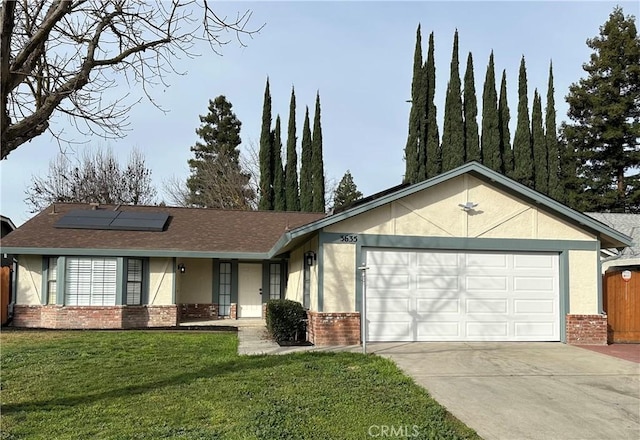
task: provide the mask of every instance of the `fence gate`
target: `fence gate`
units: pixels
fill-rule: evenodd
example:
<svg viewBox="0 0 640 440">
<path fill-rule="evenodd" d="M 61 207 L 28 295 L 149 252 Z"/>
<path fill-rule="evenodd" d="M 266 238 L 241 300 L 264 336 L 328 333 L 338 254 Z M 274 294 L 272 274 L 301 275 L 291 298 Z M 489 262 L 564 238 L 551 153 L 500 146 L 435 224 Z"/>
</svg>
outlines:
<svg viewBox="0 0 640 440">
<path fill-rule="evenodd" d="M 640 343 L 640 270 L 632 270 L 626 271 L 607 272 L 604 276 L 603 288 L 604 304 L 605 311 L 608 316 L 608 339 L 610 343 Z"/>
</svg>

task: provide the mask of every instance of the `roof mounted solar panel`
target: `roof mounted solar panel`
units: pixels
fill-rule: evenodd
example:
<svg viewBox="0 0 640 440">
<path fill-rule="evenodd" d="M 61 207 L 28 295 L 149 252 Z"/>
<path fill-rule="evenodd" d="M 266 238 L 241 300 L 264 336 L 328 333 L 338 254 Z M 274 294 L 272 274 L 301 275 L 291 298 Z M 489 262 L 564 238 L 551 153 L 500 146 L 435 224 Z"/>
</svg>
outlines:
<svg viewBox="0 0 640 440">
<path fill-rule="evenodd" d="M 75 229 L 112 230 L 143 231 L 162 232 L 167 225 L 169 218 L 168 214 L 161 212 L 117 211 L 102 209 L 96 210 L 75 210 L 71 211 L 64 216 L 54 225 L 56 228 Z"/>
</svg>

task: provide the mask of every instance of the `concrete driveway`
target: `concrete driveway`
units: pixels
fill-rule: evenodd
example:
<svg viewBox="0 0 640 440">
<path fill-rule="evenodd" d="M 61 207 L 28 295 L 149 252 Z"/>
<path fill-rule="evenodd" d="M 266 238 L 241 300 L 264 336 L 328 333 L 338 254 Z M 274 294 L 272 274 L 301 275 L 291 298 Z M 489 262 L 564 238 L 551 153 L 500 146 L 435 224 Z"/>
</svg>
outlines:
<svg viewBox="0 0 640 440">
<path fill-rule="evenodd" d="M 419 384 L 425 387 L 437 401 L 486 440 L 522 439 L 599 439 L 640 439 L 640 364 L 559 343 L 370 343 L 367 350 L 392 359 Z"/>
</svg>

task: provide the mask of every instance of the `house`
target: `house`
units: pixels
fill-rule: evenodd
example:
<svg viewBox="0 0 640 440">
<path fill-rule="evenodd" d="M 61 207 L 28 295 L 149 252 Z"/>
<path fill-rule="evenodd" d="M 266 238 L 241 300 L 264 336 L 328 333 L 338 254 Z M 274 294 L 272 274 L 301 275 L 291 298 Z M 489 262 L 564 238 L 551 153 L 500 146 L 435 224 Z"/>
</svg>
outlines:
<svg viewBox="0 0 640 440">
<path fill-rule="evenodd" d="M 629 247 L 632 238 L 476 163 L 470 163 L 428 180 L 372 196 L 335 215 L 129 206 L 95 207 L 56 204 L 27 222 L 3 242 L 6 251 L 19 255 L 17 298 L 14 310 L 14 325 L 59 328 L 119 328 L 174 325 L 181 320 L 202 317 L 254 317 L 263 315 L 263 304 L 270 298 L 284 297 L 301 302 L 309 311 L 308 339 L 318 345 L 360 343 L 362 311 L 367 341 L 555 341 L 602 344 L 607 340 L 607 316 L 602 313 L 600 249 Z"/>
<path fill-rule="evenodd" d="M 10 218 L 0 214 L 0 239 L 2 239 L 11 232 L 17 228 Z M 1 256 L 1 266 L 7 266 L 11 267 L 13 263 L 12 256 L 4 253 Z"/>
<path fill-rule="evenodd" d="M 640 214 L 616 213 L 586 213 L 591 217 L 631 237 L 633 244 L 619 251 L 615 249 L 602 249 L 603 295 L 603 310 L 608 314 L 608 342 L 640 343 Z"/>
</svg>

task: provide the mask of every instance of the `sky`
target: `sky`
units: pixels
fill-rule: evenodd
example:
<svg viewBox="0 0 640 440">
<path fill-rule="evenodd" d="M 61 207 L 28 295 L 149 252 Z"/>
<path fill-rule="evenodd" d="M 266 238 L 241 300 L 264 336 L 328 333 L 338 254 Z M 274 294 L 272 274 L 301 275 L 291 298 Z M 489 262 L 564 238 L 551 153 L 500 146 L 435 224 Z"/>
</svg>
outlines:
<svg viewBox="0 0 640 440">
<path fill-rule="evenodd" d="M 244 38 L 242 46 L 233 39 L 219 50 L 222 55 L 216 55 L 205 45 L 195 48 L 201 55 L 194 59 L 184 58 L 174 63 L 174 68 L 185 75 L 167 75 L 168 86 L 153 87 L 150 96 L 168 112 L 159 111 L 137 87 L 129 88 L 124 82 L 111 93 L 130 94 L 131 101 L 143 97 L 129 115 L 130 128 L 125 137 L 113 141 L 76 132 L 65 117 L 57 116 L 51 121 L 54 127 L 85 146 L 73 147 L 80 153 L 83 148 L 111 148 L 124 164 L 133 148 L 143 151 L 161 202 L 167 198 L 162 192 L 163 182 L 172 177 L 185 181 L 189 174 L 187 162 L 192 155 L 190 148 L 198 139 L 199 116 L 207 113 L 208 100 L 225 94 L 242 125 L 242 151 L 258 150 L 265 82 L 269 76 L 274 120 L 280 114 L 285 143 L 291 88 L 296 87 L 298 154 L 306 105 L 313 119 L 316 92 L 320 93 L 325 177 L 336 184 L 349 169 L 357 187 L 366 196 L 400 183 L 405 169 L 403 152 L 407 137 L 413 58 L 417 25 L 422 24 L 423 56 L 426 60 L 428 34 L 434 32 L 437 88 L 435 97 L 441 134 L 454 31 L 459 31 L 460 76 L 464 75 L 468 52 L 473 54 L 478 113 L 482 113 L 482 92 L 489 55 L 494 52 L 497 79 L 506 70 L 512 137 L 515 131 L 518 69 L 522 55 L 527 65 L 529 112 L 536 87 L 541 94 L 545 107 L 549 64 L 553 62 L 557 124 L 567 120 L 565 97 L 571 84 L 586 76 L 582 68 L 592 52 L 586 45 L 586 39 L 595 37 L 617 3 L 622 6 L 626 15 L 640 16 L 639 2 L 551 1 L 451 1 L 391 2 L 329 1 L 247 2 L 213 2 L 218 15 L 235 16 L 236 12 L 253 11 L 248 27 L 263 28 L 251 38 Z M 61 150 L 55 139 L 47 133 L 16 149 L 0 165 L 1 182 L 0 213 L 20 225 L 32 216 L 24 199 L 32 177 L 47 175 L 49 163 Z"/>
</svg>

